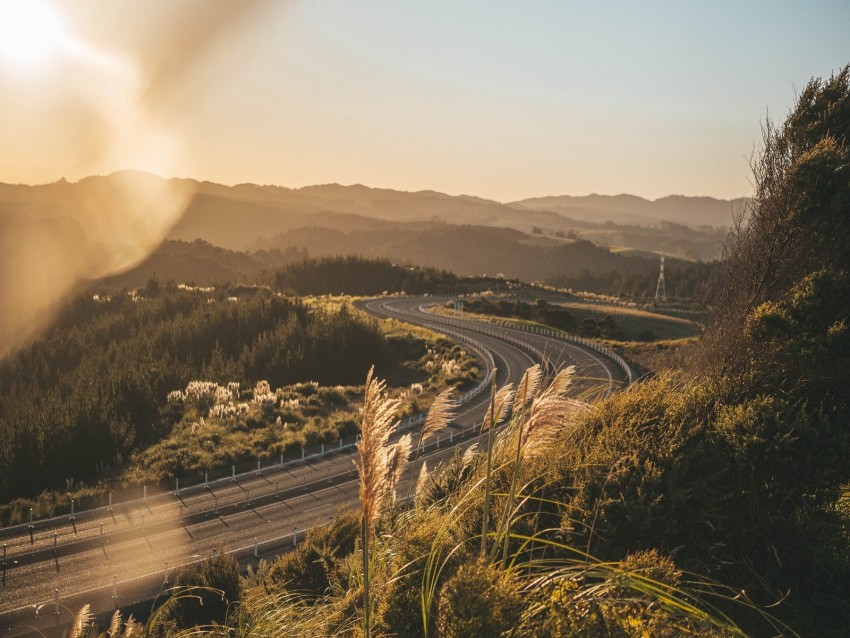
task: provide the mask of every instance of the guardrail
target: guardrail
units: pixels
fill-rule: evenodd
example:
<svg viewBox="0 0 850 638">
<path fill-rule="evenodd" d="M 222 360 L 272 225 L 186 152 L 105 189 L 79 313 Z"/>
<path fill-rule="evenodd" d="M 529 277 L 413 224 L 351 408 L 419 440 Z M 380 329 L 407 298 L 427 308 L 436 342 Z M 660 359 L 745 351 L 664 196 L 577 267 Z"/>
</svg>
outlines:
<svg viewBox="0 0 850 638">
<path fill-rule="evenodd" d="M 622 369 L 627 379 L 627 384 L 634 383 L 634 373 L 624 358 L 610 348 L 599 343 L 562 330 L 540 325 L 532 325 L 521 322 L 502 319 L 492 319 L 488 323 L 502 327 L 559 339 L 577 344 L 600 353 L 612 360 Z M 440 317 L 449 325 L 486 333 L 475 324 L 480 322 L 457 320 L 426 310 L 424 303 L 419 307 L 422 312 L 434 317 Z"/>
</svg>

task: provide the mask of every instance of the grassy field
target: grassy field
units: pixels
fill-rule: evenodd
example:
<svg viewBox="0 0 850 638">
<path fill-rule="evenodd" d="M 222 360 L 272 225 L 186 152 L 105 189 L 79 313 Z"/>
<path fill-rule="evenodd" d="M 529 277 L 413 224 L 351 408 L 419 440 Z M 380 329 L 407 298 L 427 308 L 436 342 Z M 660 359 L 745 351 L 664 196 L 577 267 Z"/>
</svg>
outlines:
<svg viewBox="0 0 850 638">
<path fill-rule="evenodd" d="M 638 340 L 640 335 L 651 332 L 655 339 L 639 339 L 645 341 L 678 339 L 696 336 L 700 330 L 698 324 L 690 320 L 640 309 L 609 304 L 570 302 L 558 305 L 569 310 L 579 322 L 586 318 L 591 318 L 597 321 L 607 315 L 611 316 L 623 330 L 627 341 Z"/>
<path fill-rule="evenodd" d="M 567 310 L 575 319 L 575 328 L 568 331 L 580 334 L 610 340 L 630 342 L 653 342 L 692 338 L 699 335 L 700 327 L 698 323 L 686 318 L 639 308 L 601 302 L 566 301 L 557 303 L 549 303 L 549 307 Z M 582 321 L 602 322 L 607 316 L 614 320 L 620 338 L 615 338 L 605 335 L 586 334 L 581 327 Z M 468 318 L 474 318 L 481 321 L 490 321 L 495 319 L 495 315 L 475 313 L 465 308 L 463 314 Z M 546 323 L 515 315 L 499 315 L 500 318 L 507 318 L 529 324 Z M 430 310 L 446 314 L 452 314 L 453 310 L 440 305 L 433 305 Z"/>
</svg>

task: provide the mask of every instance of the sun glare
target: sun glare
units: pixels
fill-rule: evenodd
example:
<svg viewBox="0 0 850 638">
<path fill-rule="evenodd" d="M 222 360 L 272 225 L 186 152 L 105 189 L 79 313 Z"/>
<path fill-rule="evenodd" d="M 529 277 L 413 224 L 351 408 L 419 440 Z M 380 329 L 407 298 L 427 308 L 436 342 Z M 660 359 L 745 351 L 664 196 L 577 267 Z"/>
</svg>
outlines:
<svg viewBox="0 0 850 638">
<path fill-rule="evenodd" d="M 63 39 L 63 25 L 60 17 L 51 6 L 42 0 L 0 0 L 0 64 L 9 64 L 17 66 L 39 65 L 49 62 L 56 52 Z"/>
</svg>

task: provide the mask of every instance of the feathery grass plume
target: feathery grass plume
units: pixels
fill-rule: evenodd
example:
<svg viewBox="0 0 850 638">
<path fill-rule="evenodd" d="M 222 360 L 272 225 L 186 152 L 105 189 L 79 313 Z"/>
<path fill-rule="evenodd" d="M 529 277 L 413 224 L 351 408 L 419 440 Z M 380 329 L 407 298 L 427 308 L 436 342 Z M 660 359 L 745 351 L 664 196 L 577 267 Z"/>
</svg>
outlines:
<svg viewBox="0 0 850 638">
<path fill-rule="evenodd" d="M 486 541 L 489 523 L 489 507 L 492 467 L 494 432 L 498 417 L 502 412 L 499 405 L 505 405 L 512 390 L 511 383 L 505 386 L 497 392 L 495 388 L 496 380 L 496 372 L 494 368 L 492 379 L 490 404 L 481 427 L 488 429 L 485 480 L 485 493 L 483 507 L 481 542 L 480 553 L 482 557 L 486 555 Z M 501 395 L 501 404 L 498 402 Z"/>
<path fill-rule="evenodd" d="M 90 605 L 87 603 L 79 610 L 74 619 L 72 628 L 69 634 L 69 638 L 82 638 L 89 627 L 94 617 L 91 612 Z"/>
<path fill-rule="evenodd" d="M 416 450 L 419 450 L 426 439 L 433 434 L 447 426 L 450 421 L 454 418 L 454 411 L 457 407 L 452 398 L 453 392 L 453 388 L 449 388 L 438 395 L 435 399 L 430 407 L 422 429 Z"/>
<path fill-rule="evenodd" d="M 389 398 L 386 394 L 386 383 L 373 376 L 374 366 L 367 375 L 361 421 L 361 437 L 356 446 L 360 455 L 360 463 L 357 468 L 360 479 L 359 496 L 367 531 L 372 534 L 387 491 L 389 478 L 388 467 L 390 449 L 387 444 L 396 424 L 395 414 L 400 404 L 398 400 Z"/>
<path fill-rule="evenodd" d="M 532 449 L 536 451 L 545 449 L 545 444 L 551 440 L 566 421 L 567 417 L 575 413 L 580 403 L 567 399 L 563 396 L 572 383 L 576 366 L 570 366 L 561 370 L 544 390 L 539 391 L 540 386 L 538 381 L 536 394 L 530 398 L 524 395 L 517 398 L 522 408 L 518 426 L 514 467 L 504 514 L 497 537 L 501 537 L 503 545 L 502 559 L 503 564 L 507 564 L 511 521 L 523 454 L 533 442 Z M 526 377 L 532 368 L 528 369 L 521 382 L 521 386 L 525 381 L 525 388 L 530 387 L 530 381 L 526 381 Z M 530 404 L 530 415 L 526 421 L 526 406 Z M 494 545 L 492 558 L 495 558 L 496 545 Z"/>
<path fill-rule="evenodd" d="M 136 634 L 140 631 L 140 625 L 134 618 L 132 614 L 131 614 L 125 623 L 124 629 L 124 633 L 123 638 L 130 638 Z"/>
<path fill-rule="evenodd" d="M 576 365 L 572 365 L 565 368 L 561 369 L 555 377 L 550 383 L 546 390 L 547 393 L 550 393 L 560 395 L 564 394 L 575 379 Z"/>
<path fill-rule="evenodd" d="M 509 383 L 500 388 L 491 401 L 482 423 L 482 428 L 493 428 L 499 425 L 507 416 L 511 409 L 514 398 L 514 388 L 513 384 Z M 495 373 L 493 382 L 495 386 Z"/>
<path fill-rule="evenodd" d="M 401 437 L 395 445 L 391 446 L 388 452 L 387 469 L 388 480 L 387 485 L 387 494 L 384 498 L 388 498 L 391 502 L 395 500 L 396 493 L 396 489 L 405 471 L 412 448 L 412 435 L 408 433 Z"/>
<path fill-rule="evenodd" d="M 581 401 L 564 396 L 571 385 L 575 375 L 575 366 L 569 366 L 559 372 L 547 388 L 532 402 L 529 419 L 521 430 L 519 444 L 523 453 L 531 453 L 543 449 L 548 441 L 552 439 L 568 420 L 578 412 L 587 408 L 587 404 Z"/>
<path fill-rule="evenodd" d="M 107 635 L 111 638 L 117 638 L 120 631 L 122 618 L 121 615 L 120 610 L 116 610 L 112 615 L 109 627 L 107 631 Z"/>
<path fill-rule="evenodd" d="M 432 403 L 430 407 L 422 428 L 416 447 L 418 453 L 421 449 L 426 439 L 433 434 L 443 429 L 454 417 L 454 412 L 457 406 L 452 400 L 453 388 L 448 388 L 438 395 Z M 411 484 L 409 480 L 408 485 L 408 499 L 410 496 Z M 418 486 L 414 489 L 418 490 Z"/>
<path fill-rule="evenodd" d="M 561 434 L 565 426 L 576 423 L 576 414 L 588 409 L 588 404 L 578 400 L 563 397 L 558 399 L 550 398 L 541 402 L 528 421 L 522 433 L 521 443 L 523 456 L 533 457 L 545 452 L 549 444 Z"/>
<path fill-rule="evenodd" d="M 427 465 L 427 461 L 423 461 L 417 480 L 415 488 L 415 495 L 418 500 L 421 494 L 428 477 L 429 473 Z"/>
<path fill-rule="evenodd" d="M 462 458 L 461 467 L 461 474 L 465 472 L 471 465 L 474 461 L 477 454 L 479 446 L 477 442 L 469 446 L 465 451 Z"/>
<path fill-rule="evenodd" d="M 517 387 L 516 394 L 516 402 L 518 407 L 524 410 L 537 394 L 541 386 L 543 375 L 540 364 L 536 364 L 526 369 Z"/>
<path fill-rule="evenodd" d="M 392 456 L 396 457 L 400 451 L 396 446 L 388 447 L 387 443 L 396 425 L 395 414 L 399 406 L 400 402 L 387 396 L 385 382 L 374 377 L 374 365 L 369 371 L 365 385 L 361 424 L 361 437 L 357 447 L 360 457 L 358 472 L 360 479 L 359 496 L 362 510 L 361 537 L 364 603 L 364 633 L 367 638 L 371 637 L 370 596 L 369 588 L 370 582 L 369 566 L 370 562 L 370 540 L 388 493 L 392 489 L 395 472 L 391 473 L 390 462 L 391 450 L 395 450 Z M 407 451 L 409 455 L 409 438 Z"/>
</svg>

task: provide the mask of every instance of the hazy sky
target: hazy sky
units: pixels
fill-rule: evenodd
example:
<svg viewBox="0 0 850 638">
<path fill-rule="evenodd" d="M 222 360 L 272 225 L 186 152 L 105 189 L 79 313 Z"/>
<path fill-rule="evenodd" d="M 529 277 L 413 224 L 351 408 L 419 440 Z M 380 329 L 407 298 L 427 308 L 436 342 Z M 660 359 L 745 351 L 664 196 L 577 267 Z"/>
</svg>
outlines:
<svg viewBox="0 0 850 638">
<path fill-rule="evenodd" d="M 537 195 L 628 192 L 652 198 L 674 193 L 734 197 L 749 194 L 747 159 L 757 141 L 767 109 L 780 120 L 810 76 L 827 76 L 850 61 L 850 3 L 845 0 L 794 2 L 577 2 L 274 0 L 0 0 L 0 181 L 38 183 L 130 168 L 228 183 L 251 182 L 295 186 L 332 182 L 474 194 L 504 201 Z"/>
</svg>

